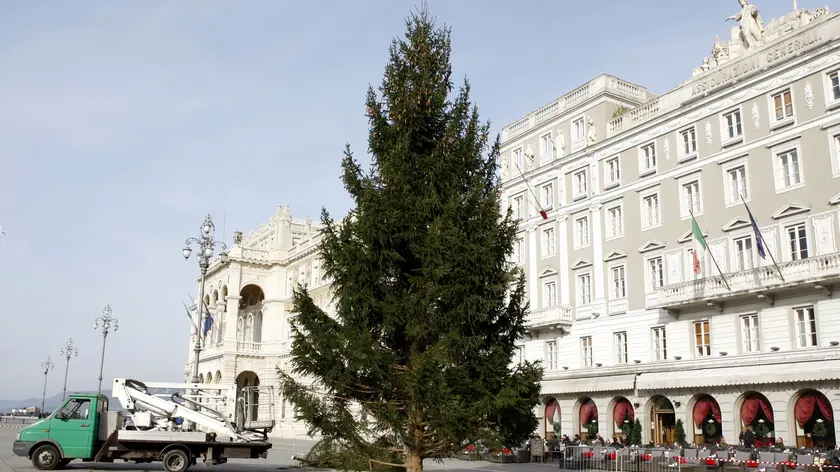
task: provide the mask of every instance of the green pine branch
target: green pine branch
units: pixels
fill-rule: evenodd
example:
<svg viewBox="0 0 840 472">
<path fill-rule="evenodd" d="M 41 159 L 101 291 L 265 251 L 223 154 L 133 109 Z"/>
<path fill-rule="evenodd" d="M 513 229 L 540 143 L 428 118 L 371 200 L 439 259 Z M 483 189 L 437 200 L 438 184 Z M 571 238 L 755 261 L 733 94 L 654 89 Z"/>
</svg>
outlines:
<svg viewBox="0 0 840 472">
<path fill-rule="evenodd" d="M 542 369 L 538 363 L 511 364 L 516 341 L 524 335 L 527 311 L 524 274 L 509 262 L 518 228 L 509 212 L 501 219 L 497 170 L 499 138 L 489 145 L 489 123 L 481 123 L 478 110 L 470 101 L 470 85 L 466 81 L 452 97 L 450 29 L 437 27 L 425 9 L 407 20 L 405 38 L 393 42 L 381 86 L 367 90 L 366 105 L 370 128 L 368 146 L 373 162 L 365 172 L 347 145 L 342 163 L 342 180 L 356 207 L 339 222 L 322 210 L 321 268 L 331 284 L 336 312 L 332 317 L 313 302 L 305 286 L 294 289 L 290 372 L 278 371 L 281 395 L 296 406 L 298 419 L 307 422 L 310 434 L 319 434 L 377 465 L 402 464 L 413 471 L 420 470 L 424 458 L 443 458 L 459 451 L 464 443 L 481 441 L 490 446 L 518 446 L 538 427 L 533 408 L 538 402 Z"/>
</svg>

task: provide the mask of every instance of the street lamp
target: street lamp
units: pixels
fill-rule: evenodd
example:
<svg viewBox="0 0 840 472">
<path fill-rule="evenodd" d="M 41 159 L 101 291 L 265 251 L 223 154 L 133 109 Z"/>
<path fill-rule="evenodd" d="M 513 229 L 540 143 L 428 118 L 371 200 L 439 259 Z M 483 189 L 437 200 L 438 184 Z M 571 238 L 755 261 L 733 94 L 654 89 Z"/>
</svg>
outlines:
<svg viewBox="0 0 840 472">
<path fill-rule="evenodd" d="M 45 377 L 44 381 L 44 385 L 42 397 L 41 411 L 40 412 L 42 416 L 45 408 L 45 401 L 47 382 L 48 372 L 54 368 L 54 364 L 49 356 L 45 360 L 41 362 L 41 368 Z"/>
<path fill-rule="evenodd" d="M 60 354 L 66 358 L 66 363 L 62 401 L 66 400 L 67 379 L 69 370 L 69 366 L 70 358 L 78 355 L 78 349 L 76 348 L 72 338 L 69 338 L 65 346 L 60 349 Z"/>
<path fill-rule="evenodd" d="M 228 258 L 227 247 L 224 242 L 214 240 L 213 235 L 215 228 L 209 213 L 201 227 L 201 234 L 199 238 L 188 238 L 182 253 L 185 259 L 189 259 L 192 252 L 191 244 L 198 245 L 198 250 L 197 257 L 201 275 L 198 302 L 198 316 L 197 331 L 194 346 L 194 361 L 192 383 L 198 383 L 199 379 L 199 359 L 201 347 L 199 333 L 202 328 L 204 290 L 206 274 L 210 264 L 210 260 L 214 252 L 214 247 L 218 246 L 222 249 L 219 255 L 222 263 L 226 262 Z"/>
<path fill-rule="evenodd" d="M 101 324 L 101 330 L 103 338 L 100 367 L 98 393 L 101 394 L 101 388 L 102 384 L 105 350 L 107 336 L 112 325 L 115 332 L 118 330 L 118 319 L 112 317 L 112 311 L 110 305 L 106 305 L 103 311 L 103 315 L 100 317 L 95 319 L 94 326 L 94 330 L 99 329 Z"/>
</svg>

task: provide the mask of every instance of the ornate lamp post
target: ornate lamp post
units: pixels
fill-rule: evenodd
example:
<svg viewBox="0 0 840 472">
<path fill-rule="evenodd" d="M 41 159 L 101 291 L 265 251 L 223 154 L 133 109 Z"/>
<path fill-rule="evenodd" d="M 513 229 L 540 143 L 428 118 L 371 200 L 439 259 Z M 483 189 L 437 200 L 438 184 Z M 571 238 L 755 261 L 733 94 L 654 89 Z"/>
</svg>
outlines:
<svg viewBox="0 0 840 472">
<path fill-rule="evenodd" d="M 44 382 L 44 386 L 42 395 L 41 414 L 42 416 L 44 413 L 45 405 L 45 401 L 47 382 L 48 372 L 54 368 L 54 364 L 49 356 L 45 360 L 41 362 L 41 369 L 45 377 Z"/>
<path fill-rule="evenodd" d="M 227 247 L 224 242 L 214 240 L 213 234 L 215 229 L 211 216 L 208 214 L 201 228 L 201 234 L 199 238 L 188 238 L 182 253 L 185 259 L 189 259 L 193 249 L 190 246 L 194 244 L 198 246 L 197 257 L 201 274 L 198 301 L 197 331 L 194 346 L 194 363 L 191 383 L 198 383 L 199 379 L 199 359 L 201 347 L 200 338 L 200 331 L 203 326 L 202 321 L 204 317 L 204 294 L 206 273 L 209 267 L 211 258 L 214 252 L 214 247 L 219 246 L 221 249 L 220 258 L 223 263 L 227 261 L 228 256 L 227 252 Z"/>
<path fill-rule="evenodd" d="M 112 317 L 112 311 L 110 305 L 107 305 L 103 310 L 103 315 L 100 317 L 95 319 L 94 326 L 94 330 L 99 329 L 101 324 L 101 330 L 103 338 L 100 366 L 98 394 L 101 394 L 102 390 L 101 389 L 103 377 L 103 372 L 105 352 L 106 342 L 107 336 L 112 325 L 115 332 L 118 330 L 118 319 Z"/>
<path fill-rule="evenodd" d="M 69 338 L 65 346 L 60 349 L 60 354 L 66 358 L 66 364 L 64 382 L 63 391 L 63 395 L 62 402 L 66 399 L 67 380 L 69 369 L 69 363 L 72 356 L 78 356 L 78 349 L 76 348 L 72 338 Z"/>
</svg>

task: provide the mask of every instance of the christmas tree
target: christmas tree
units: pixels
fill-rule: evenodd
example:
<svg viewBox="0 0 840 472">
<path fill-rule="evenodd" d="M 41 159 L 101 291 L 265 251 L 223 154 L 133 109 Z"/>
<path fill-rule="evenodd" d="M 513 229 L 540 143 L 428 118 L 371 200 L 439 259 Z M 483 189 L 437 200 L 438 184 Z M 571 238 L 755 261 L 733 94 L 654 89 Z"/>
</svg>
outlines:
<svg viewBox="0 0 840 472">
<path fill-rule="evenodd" d="M 683 423 L 681 419 L 677 419 L 675 427 L 675 442 L 679 444 L 682 447 L 686 447 L 687 445 L 685 428 Z"/>
<path fill-rule="evenodd" d="M 298 286 L 293 293 L 291 372 L 278 371 L 281 394 L 296 407 L 297 418 L 308 423 L 311 434 L 320 434 L 370 461 L 371 466 L 404 467 L 411 472 L 421 471 L 424 458 L 444 458 L 479 440 L 490 448 L 519 446 L 539 425 L 533 409 L 538 402 L 542 369 L 537 363 L 512 364 L 516 341 L 523 336 L 527 307 L 523 274 L 510 261 L 518 227 L 509 210 L 501 217 L 498 176 L 499 139 L 488 145 L 489 125 L 480 121 L 467 81 L 452 98 L 450 29 L 437 27 L 425 9 L 408 18 L 406 38 L 394 41 L 379 93 L 369 88 L 365 105 L 370 125 L 368 146 L 373 162 L 366 172 L 347 147 L 342 163 L 344 185 L 356 204 L 348 216 L 338 222 L 322 209 L 321 266 L 335 296 L 333 316 L 316 306 L 305 287 Z"/>
</svg>

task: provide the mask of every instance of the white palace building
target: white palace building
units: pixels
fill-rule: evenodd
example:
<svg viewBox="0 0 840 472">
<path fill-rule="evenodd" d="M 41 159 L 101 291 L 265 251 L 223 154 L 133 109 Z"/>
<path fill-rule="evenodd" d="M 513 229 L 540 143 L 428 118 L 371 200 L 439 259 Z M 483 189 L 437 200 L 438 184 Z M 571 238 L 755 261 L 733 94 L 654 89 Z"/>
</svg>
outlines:
<svg viewBox="0 0 840 472">
<path fill-rule="evenodd" d="M 521 235 L 513 255 L 526 274 L 531 311 L 518 359 L 541 360 L 546 370 L 538 413 L 540 435 L 593 433 L 611 437 L 628 417 L 642 421 L 644 442 L 673 442 L 676 420 L 681 418 L 690 441 L 701 443 L 725 438 L 733 444 L 743 426 L 751 425 L 766 436 L 783 438 L 786 444 L 834 446 L 838 430 L 834 420 L 840 409 L 840 296 L 834 297 L 840 274 L 840 17 L 823 7 L 812 11 L 797 8 L 783 17 L 764 23 L 756 7 L 744 1 L 728 40 L 718 40 L 689 80 L 660 96 L 614 76 L 601 75 L 502 130 L 502 200 L 520 219 Z M 280 206 L 268 223 L 246 236 L 236 233 L 228 262 L 215 261 L 208 270 L 205 297 L 215 321 L 200 356 L 201 382 L 241 386 L 276 385 L 275 368 L 288 366 L 290 295 L 295 282 L 307 283 L 316 302 L 327 309 L 329 287 L 319 272 L 317 224 L 292 218 L 289 208 Z M 306 432 L 282 397 L 275 397 L 274 436 L 293 437 Z M 757 240 L 745 202 L 755 219 L 761 238 Z M 191 377 L 193 339 L 185 374 Z"/>
</svg>

